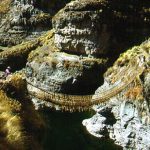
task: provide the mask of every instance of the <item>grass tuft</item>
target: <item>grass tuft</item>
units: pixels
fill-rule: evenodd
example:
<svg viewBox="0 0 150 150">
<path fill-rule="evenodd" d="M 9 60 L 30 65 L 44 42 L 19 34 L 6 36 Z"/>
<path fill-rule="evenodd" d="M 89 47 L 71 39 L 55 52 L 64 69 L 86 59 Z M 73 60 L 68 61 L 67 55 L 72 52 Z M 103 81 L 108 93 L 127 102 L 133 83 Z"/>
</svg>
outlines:
<svg viewBox="0 0 150 150">
<path fill-rule="evenodd" d="M 13 0 L 0 0 L 0 13 L 3 14 L 7 13 L 9 11 L 10 5 L 12 1 Z"/>
<path fill-rule="evenodd" d="M 24 133 L 21 119 L 18 114 L 20 113 L 21 109 L 21 103 L 20 103 L 14 99 L 8 97 L 5 92 L 1 90 L 0 93 L 0 136 L 0 145 L 1 145 L 6 148 L 9 147 L 16 149 L 16 147 L 19 147 L 20 149 L 24 149 L 25 145 L 25 135 Z"/>
</svg>

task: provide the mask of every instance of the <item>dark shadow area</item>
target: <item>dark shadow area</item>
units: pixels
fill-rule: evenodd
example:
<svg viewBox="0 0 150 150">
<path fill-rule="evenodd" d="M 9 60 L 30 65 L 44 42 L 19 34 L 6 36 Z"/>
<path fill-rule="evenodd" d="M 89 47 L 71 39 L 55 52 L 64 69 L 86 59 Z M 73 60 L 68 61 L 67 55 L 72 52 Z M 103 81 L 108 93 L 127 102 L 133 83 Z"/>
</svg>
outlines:
<svg viewBox="0 0 150 150">
<path fill-rule="evenodd" d="M 56 150 L 82 150 L 122 150 L 122 148 L 114 144 L 112 140 L 108 139 L 103 139 L 101 140 L 90 135 L 83 126 L 82 123 L 83 119 L 85 119 L 91 117 L 93 114 L 93 112 L 75 113 L 68 113 L 64 112 L 54 111 L 47 110 L 47 111 L 40 112 L 43 114 L 44 120 L 46 120 L 47 126 L 47 131 L 45 135 L 43 145 L 44 150 L 51 150 L 49 149 Z"/>
<path fill-rule="evenodd" d="M 110 125 L 112 125 L 116 123 L 116 120 L 112 112 L 111 113 L 111 109 L 106 109 L 108 110 L 101 111 L 100 114 L 105 117 L 106 117 L 106 119 L 105 124 Z"/>
<path fill-rule="evenodd" d="M 43 11 L 51 14 L 52 16 L 56 13 L 68 3 L 72 0 L 50 0 L 52 1 L 46 0 L 35 0 L 34 5 L 36 8 L 43 10 Z"/>
</svg>

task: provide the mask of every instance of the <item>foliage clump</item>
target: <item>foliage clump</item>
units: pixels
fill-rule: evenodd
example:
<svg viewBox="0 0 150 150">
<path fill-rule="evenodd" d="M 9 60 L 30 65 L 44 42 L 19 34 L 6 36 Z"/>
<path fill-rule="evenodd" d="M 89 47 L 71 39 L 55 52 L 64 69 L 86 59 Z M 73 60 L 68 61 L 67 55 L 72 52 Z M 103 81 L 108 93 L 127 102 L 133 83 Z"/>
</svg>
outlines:
<svg viewBox="0 0 150 150">
<path fill-rule="evenodd" d="M 11 5 L 12 0 L 1 0 L 0 3 L 0 14 L 4 14 L 7 13 L 10 7 L 10 3 Z"/>
<path fill-rule="evenodd" d="M 0 135 L 3 135 L 1 136 L 0 137 L 0 149 L 4 147 L 7 148 L 16 149 L 16 147 L 20 147 L 20 149 L 24 149 L 25 145 L 25 135 L 23 129 L 22 122 L 20 117 L 18 114 L 20 113 L 21 109 L 21 103 L 17 101 L 14 99 L 8 97 L 5 92 L 1 90 L 0 93 Z"/>
<path fill-rule="evenodd" d="M 45 128 L 45 123 L 41 116 L 38 112 L 35 112 L 34 108 L 31 102 L 26 94 L 26 82 L 22 73 L 17 73 L 11 75 L 7 77 L 7 80 L 3 82 L 4 86 L 0 91 L 0 139 L 0 149 L 11 149 L 15 150 L 22 149 L 20 150 L 33 149 L 40 149 L 40 137 L 43 132 Z"/>
<path fill-rule="evenodd" d="M 136 86 L 132 88 L 129 88 L 127 92 L 125 93 L 125 97 L 129 99 L 136 100 L 143 100 L 144 99 L 143 96 L 143 90 L 142 86 Z"/>
<path fill-rule="evenodd" d="M 10 76 L 9 80 L 9 84 L 10 84 L 14 87 L 16 91 L 25 91 L 26 89 L 26 82 L 24 78 L 24 75 L 22 74 L 16 73 L 18 74 L 12 74 L 14 75 Z"/>
</svg>

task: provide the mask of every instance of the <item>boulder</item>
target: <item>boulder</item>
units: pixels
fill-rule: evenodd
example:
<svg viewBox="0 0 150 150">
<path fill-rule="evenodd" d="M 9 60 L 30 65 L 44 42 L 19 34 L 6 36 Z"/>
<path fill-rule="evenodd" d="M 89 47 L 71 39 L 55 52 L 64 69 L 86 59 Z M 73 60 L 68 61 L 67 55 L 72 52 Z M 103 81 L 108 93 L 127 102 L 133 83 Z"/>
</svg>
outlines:
<svg viewBox="0 0 150 150">
<path fill-rule="evenodd" d="M 55 43 L 58 48 L 63 51 L 74 54 L 83 55 L 90 55 L 98 57 L 101 55 L 110 55 L 119 53 L 127 48 L 131 44 L 138 42 L 144 38 L 144 37 L 148 36 L 150 32 L 149 27 L 150 21 L 148 18 L 149 13 L 148 4 L 150 3 L 145 0 L 141 2 L 140 1 L 136 1 L 127 0 L 129 1 L 111 0 L 113 1 L 105 0 L 75 0 L 68 4 L 53 17 L 52 22 L 53 27 L 55 30 Z"/>
<path fill-rule="evenodd" d="M 81 94 L 88 94 L 93 93 L 93 92 L 102 82 L 102 76 L 99 74 L 105 70 L 107 63 L 107 59 L 96 59 L 78 56 L 60 52 L 49 52 L 49 49 L 44 49 L 40 48 L 40 49 L 33 52 L 29 55 L 29 59 L 30 58 L 28 62 L 29 64 L 26 68 L 26 74 L 28 81 L 32 83 L 36 86 L 45 90 L 48 92 L 50 91 L 59 93 L 74 94 L 80 95 Z"/>
<path fill-rule="evenodd" d="M 114 92 L 120 88 L 124 87 L 121 91 L 117 93 L 112 97 L 108 98 L 105 102 L 97 106 L 93 107 L 96 113 L 92 118 L 84 120 L 83 124 L 90 133 L 95 136 L 99 138 L 103 137 L 107 137 L 109 134 L 109 138 L 113 139 L 115 143 L 123 147 L 124 150 L 129 149 L 135 150 L 139 149 L 142 150 L 148 150 L 150 147 L 150 118 L 149 114 L 150 108 L 149 109 L 150 81 L 149 68 L 150 48 L 150 44 L 149 46 L 150 41 L 149 40 L 138 46 L 134 47 L 123 54 L 118 59 L 114 64 L 113 67 L 109 68 L 106 72 L 104 76 L 104 84 L 96 90 L 94 97 L 98 99 L 98 95 L 102 97 L 102 94 L 105 93 L 109 96 L 109 92 L 105 92 L 110 90 L 110 93 Z M 136 60 L 140 59 L 141 63 L 144 63 L 145 69 L 140 74 L 133 78 L 132 82 L 129 84 L 128 82 L 133 76 L 134 70 L 130 68 L 136 65 Z M 124 82 L 128 83 L 125 87 L 122 83 L 124 81 L 123 77 L 124 78 L 128 79 Z M 100 131 L 107 130 L 105 134 Z M 137 73 L 141 70 L 137 68 Z M 127 70 L 125 69 L 128 65 L 129 67 Z M 132 61 L 132 65 L 128 64 Z M 128 77 L 128 72 L 130 74 Z M 118 86 L 119 88 L 115 88 Z"/>
</svg>

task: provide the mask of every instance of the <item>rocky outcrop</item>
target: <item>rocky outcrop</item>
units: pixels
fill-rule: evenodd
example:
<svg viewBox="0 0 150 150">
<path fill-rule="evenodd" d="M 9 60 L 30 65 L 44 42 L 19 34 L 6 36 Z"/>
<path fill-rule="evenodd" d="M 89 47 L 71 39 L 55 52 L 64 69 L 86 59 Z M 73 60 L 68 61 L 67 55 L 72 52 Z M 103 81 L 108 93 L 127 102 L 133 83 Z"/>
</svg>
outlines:
<svg viewBox="0 0 150 150">
<path fill-rule="evenodd" d="M 104 84 L 96 90 L 94 98 L 101 90 L 101 92 L 108 88 L 109 89 L 113 84 L 118 82 L 122 75 L 127 79 L 125 80 L 130 80 L 130 78 L 126 76 L 124 71 L 124 66 L 127 66 L 130 61 L 135 65 L 135 61 L 133 61 L 133 57 L 138 56 L 140 51 L 142 53 L 141 57 L 141 61 L 145 62 L 145 71 L 140 75 L 136 77 L 134 81 L 130 84 L 120 93 L 114 97 L 109 99 L 109 100 L 101 105 L 93 107 L 96 113 L 92 118 L 84 120 L 83 124 L 91 134 L 99 138 L 106 137 L 113 139 L 115 143 L 121 146 L 125 149 L 133 149 L 148 150 L 150 147 L 150 136 L 149 138 L 150 130 L 150 123 L 149 110 L 150 112 L 149 105 L 149 94 L 150 90 L 149 83 L 150 82 L 149 73 L 150 52 L 149 41 L 147 41 L 139 47 L 135 47 L 122 55 L 120 57 L 115 63 L 113 67 L 109 69 L 105 74 L 104 80 Z M 132 75 L 133 71 L 128 70 Z"/>
<path fill-rule="evenodd" d="M 113 53 L 117 54 L 124 50 L 132 43 L 139 41 L 143 39 L 143 37 L 149 36 L 150 32 L 149 27 L 150 21 L 148 17 L 150 13 L 149 10 L 149 3 L 145 0 L 141 2 L 139 1 L 135 1 L 127 0 L 129 1 L 111 0 L 113 1 L 105 0 L 95 0 L 91 1 L 83 0 L 77 0 L 71 2 L 64 8 L 57 13 L 53 19 L 53 27 L 55 30 L 55 43 L 58 48 L 63 51 L 74 54 L 83 55 L 91 55 L 97 57 L 101 55 L 110 55 Z"/>
<path fill-rule="evenodd" d="M 32 82 L 34 85 L 46 90 L 59 93 L 74 94 L 80 95 L 81 94 L 88 94 L 93 93 L 93 90 L 97 88 L 102 81 L 101 78 L 100 74 L 105 68 L 107 64 L 107 59 L 96 59 L 78 56 L 60 52 L 48 52 L 51 50 L 45 47 L 45 49 L 40 48 L 40 50 L 37 50 L 30 55 L 29 57 L 30 59 L 30 56 L 35 54 L 29 62 L 30 62 L 26 69 L 27 71 L 26 76 L 27 74 L 28 81 Z"/>
<path fill-rule="evenodd" d="M 99 138 L 106 137 L 113 139 L 115 143 L 121 146 L 125 149 L 134 149 L 147 150 L 150 148 L 150 144 L 149 135 L 150 128 L 148 120 L 149 116 L 149 113 L 145 114 L 146 115 L 141 118 L 139 114 L 139 108 L 146 108 L 147 107 L 145 102 L 139 104 L 139 102 L 122 100 L 119 97 L 119 100 L 115 98 L 110 100 L 110 102 L 105 105 L 98 107 L 95 109 L 97 113 L 92 118 L 84 120 L 83 124 L 91 134 Z M 142 113 L 146 113 L 146 110 L 143 110 Z"/>
<path fill-rule="evenodd" d="M 58 48 L 60 49 L 71 53 L 84 54 L 104 54 L 106 49 L 108 49 L 109 45 L 107 45 L 110 41 L 111 33 L 109 32 L 109 28 L 106 23 L 101 23 L 100 25 L 101 19 L 101 15 L 104 8 L 106 7 L 107 3 L 103 1 L 92 1 L 94 2 L 88 1 L 74 1 L 70 3 L 53 18 L 53 26 L 55 29 L 55 42 Z M 99 49 L 99 53 L 98 53 L 98 49 Z M 102 45 L 100 44 L 103 43 Z"/>
<path fill-rule="evenodd" d="M 54 14 L 68 2 L 64 1 L 60 3 L 59 2 L 59 0 L 48 2 L 50 1 L 28 0 L 2 0 L 0 10 L 0 45 L 7 46 L 16 45 L 22 42 L 23 41 L 34 39 L 38 37 L 42 34 L 51 29 L 51 19 Z M 58 5 L 57 3 L 59 3 L 59 5 L 60 6 L 55 6 Z"/>
<path fill-rule="evenodd" d="M 33 6 L 33 1 L 24 1 L 12 0 L 10 6 L 9 5 L 10 8 L 6 13 L 1 15 L 0 26 L 0 44 L 4 46 L 6 46 L 15 45 L 20 43 L 24 40 L 34 39 L 34 38 L 39 36 L 40 35 L 45 31 L 46 31 L 50 28 L 51 24 L 50 20 L 51 18 L 51 16 L 50 15 L 45 13 L 41 10 L 38 9 Z"/>
</svg>

